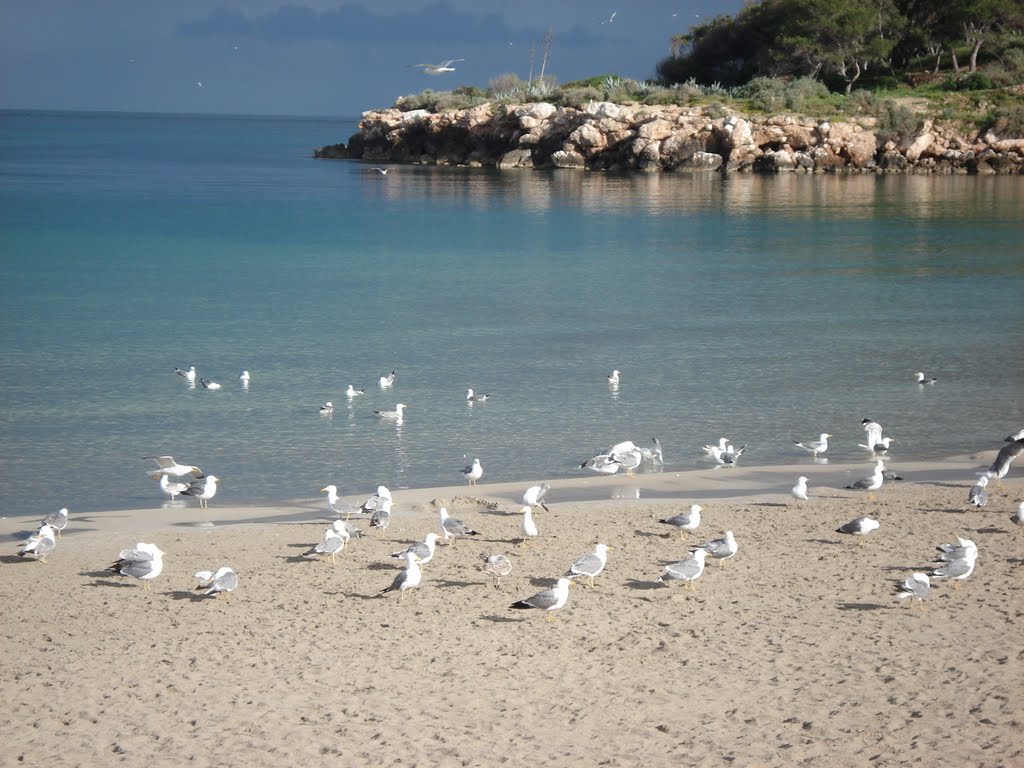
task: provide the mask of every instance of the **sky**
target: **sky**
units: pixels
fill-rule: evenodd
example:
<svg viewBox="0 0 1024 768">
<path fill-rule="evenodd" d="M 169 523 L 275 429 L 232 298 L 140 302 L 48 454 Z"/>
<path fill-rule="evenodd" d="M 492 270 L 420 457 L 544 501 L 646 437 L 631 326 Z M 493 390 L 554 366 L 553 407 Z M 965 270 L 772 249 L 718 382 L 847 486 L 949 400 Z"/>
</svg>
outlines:
<svg viewBox="0 0 1024 768">
<path fill-rule="evenodd" d="M 693 23 L 721 13 L 736 13 L 744 0 L 379 0 L 360 2 L 315 0 L 0 0 L 0 109 L 30 109 L 276 115 L 356 116 L 369 109 L 391 106 L 399 96 L 468 85 L 486 88 L 492 78 L 507 73 L 529 77 L 531 44 L 535 45 L 535 72 L 539 70 L 545 32 L 553 32 L 546 72 L 561 82 L 607 74 L 640 79 L 654 78 L 657 62 L 669 54 L 671 35 L 685 32 Z M 454 72 L 431 76 L 412 65 L 458 59 Z"/>
</svg>

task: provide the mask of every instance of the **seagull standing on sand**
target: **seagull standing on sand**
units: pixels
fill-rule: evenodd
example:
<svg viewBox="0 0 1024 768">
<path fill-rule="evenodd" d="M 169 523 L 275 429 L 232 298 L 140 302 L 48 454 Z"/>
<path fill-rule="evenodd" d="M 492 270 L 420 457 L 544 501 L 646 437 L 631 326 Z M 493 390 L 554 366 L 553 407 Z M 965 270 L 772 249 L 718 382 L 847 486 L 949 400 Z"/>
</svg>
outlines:
<svg viewBox="0 0 1024 768">
<path fill-rule="evenodd" d="M 402 572 L 397 575 L 391 585 L 382 590 L 382 595 L 392 591 L 399 591 L 400 595 L 400 602 L 404 602 L 405 592 L 419 587 L 422 579 L 422 574 L 417 556 L 411 552 L 405 553 L 406 567 Z"/>
<path fill-rule="evenodd" d="M 977 545 L 971 540 L 960 537 L 957 537 L 957 544 L 942 544 L 935 547 L 940 553 L 938 560 L 945 562 L 950 562 L 955 560 L 964 559 L 970 556 L 977 557 L 978 551 Z"/>
<path fill-rule="evenodd" d="M 901 583 L 897 585 L 897 598 L 902 600 L 910 598 L 919 603 L 929 594 L 931 589 L 928 575 L 920 572 L 915 572 Z"/>
<path fill-rule="evenodd" d="M 181 494 L 196 497 L 200 502 L 200 509 L 208 509 L 208 501 L 214 497 L 217 491 L 217 485 L 219 478 L 214 475 L 209 475 L 205 479 L 195 481 L 186 489 Z"/>
<path fill-rule="evenodd" d="M 392 558 L 400 559 L 404 559 L 407 554 L 412 553 L 421 565 L 428 563 L 434 556 L 436 549 L 436 543 L 439 536 L 433 532 L 429 532 L 422 542 L 417 542 L 404 550 L 390 554 Z"/>
<path fill-rule="evenodd" d="M 800 476 L 797 480 L 797 484 L 791 489 L 791 494 L 796 500 L 808 501 L 808 478 L 804 476 Z"/>
<path fill-rule="evenodd" d="M 720 565 L 724 566 L 724 561 L 734 556 L 738 550 L 738 546 L 733 533 L 731 530 L 726 532 L 723 538 L 712 540 L 695 548 L 704 550 L 708 556 L 719 561 Z"/>
<path fill-rule="evenodd" d="M 876 461 L 874 471 L 872 475 L 866 478 L 861 479 L 850 485 L 846 486 L 846 489 L 867 490 L 869 500 L 874 500 L 874 492 L 881 488 L 884 482 L 884 462 L 880 459 Z"/>
<path fill-rule="evenodd" d="M 474 536 L 479 535 L 479 533 L 465 525 L 461 520 L 451 517 L 445 507 L 441 507 L 439 511 L 440 522 L 442 529 L 445 541 L 452 539 L 453 545 L 460 536 Z"/>
<path fill-rule="evenodd" d="M 607 552 L 613 548 L 599 542 L 595 547 L 593 552 L 583 555 L 572 564 L 565 575 L 568 579 L 586 578 L 590 587 L 595 587 L 594 578 L 602 573 L 607 563 Z"/>
<path fill-rule="evenodd" d="M 328 493 L 327 500 L 328 506 L 331 512 L 340 515 L 345 514 L 347 519 L 354 513 L 361 510 L 340 497 L 339 498 L 337 486 L 332 484 L 321 488 L 320 491 Z"/>
<path fill-rule="evenodd" d="M 836 529 L 840 533 L 858 536 L 858 543 L 863 542 L 863 537 L 880 527 L 879 521 L 866 516 L 856 518 Z"/>
<path fill-rule="evenodd" d="M 392 504 L 389 499 L 383 503 L 382 507 L 373 513 L 369 523 L 369 527 L 379 529 L 382 535 L 389 525 L 391 517 L 391 508 Z"/>
<path fill-rule="evenodd" d="M 689 532 L 697 529 L 700 524 L 702 507 L 697 504 L 692 504 L 688 512 L 675 515 L 658 521 L 664 524 L 674 527 L 679 531 L 681 539 L 687 537 Z"/>
<path fill-rule="evenodd" d="M 462 471 L 463 475 L 467 479 L 470 486 L 475 486 L 483 473 L 482 466 L 479 459 L 475 458 L 471 464 L 465 467 Z"/>
<path fill-rule="evenodd" d="M 826 433 L 821 433 L 818 440 L 802 442 L 793 441 L 795 445 L 812 454 L 816 458 L 821 453 L 825 453 L 828 448 L 828 439 L 833 435 Z"/>
<path fill-rule="evenodd" d="M 512 564 L 507 556 L 500 554 L 492 554 L 494 555 L 483 554 L 481 557 L 483 561 L 482 570 L 492 576 L 492 583 L 495 588 L 500 588 L 500 580 L 512 573 Z"/>
<path fill-rule="evenodd" d="M 68 508 L 61 508 L 59 511 L 49 513 L 41 522 L 41 525 L 48 525 L 56 534 L 59 539 L 62 531 L 67 526 L 69 513 Z"/>
<path fill-rule="evenodd" d="M 988 500 L 986 489 L 988 482 L 988 477 L 983 475 L 978 480 L 976 484 L 969 490 L 968 497 L 968 503 L 978 508 L 984 507 Z"/>
<path fill-rule="evenodd" d="M 511 604 L 510 609 L 537 609 L 545 611 L 549 622 L 555 620 L 552 612 L 563 607 L 567 601 L 571 582 L 568 578 L 562 577 L 558 581 L 555 587 L 538 593 L 530 597 Z"/>
<path fill-rule="evenodd" d="M 522 504 L 534 507 L 540 506 L 545 512 L 550 511 L 544 502 L 544 498 L 550 489 L 550 485 L 546 483 L 529 487 L 524 493 L 522 499 Z"/>
<path fill-rule="evenodd" d="M 22 544 L 17 554 L 23 557 L 31 555 L 41 562 L 46 562 L 45 558 L 55 550 L 56 545 L 56 541 L 52 527 L 44 522 L 40 527 L 37 533 L 35 534 Z"/>
<path fill-rule="evenodd" d="M 216 572 L 204 571 L 196 572 L 195 577 L 200 583 L 195 587 L 195 591 L 204 591 L 204 595 L 219 594 L 223 593 L 227 595 L 234 591 L 238 584 L 237 575 L 230 566 L 222 566 Z"/>
<path fill-rule="evenodd" d="M 1010 517 L 1010 521 L 1016 526 L 1018 532 L 1024 531 L 1024 502 L 1020 502 L 1017 511 Z"/>
<path fill-rule="evenodd" d="M 343 550 L 350 538 L 346 529 L 339 530 L 333 527 L 326 529 L 324 536 L 324 541 L 316 545 L 304 554 L 308 555 L 323 554 L 327 554 L 333 566 L 336 565 L 336 554 Z"/>
<path fill-rule="evenodd" d="M 371 515 L 387 506 L 389 509 L 393 502 L 392 494 L 386 486 L 379 485 L 375 494 L 370 495 L 363 503 L 358 510 L 362 513 Z"/>
<path fill-rule="evenodd" d="M 525 505 L 521 509 L 522 516 L 521 523 L 521 529 L 523 536 L 521 544 L 525 545 L 531 540 L 539 536 L 539 529 L 532 517 L 532 507 Z"/>
<path fill-rule="evenodd" d="M 696 580 L 703 574 L 707 553 L 704 549 L 697 549 L 691 553 L 690 557 L 666 566 L 658 581 L 662 583 L 673 580 L 683 580 L 687 588 L 696 589 Z"/>
<path fill-rule="evenodd" d="M 143 581 L 144 589 L 148 590 L 150 587 L 149 582 L 159 576 L 162 571 L 163 565 L 162 557 L 165 553 L 154 544 L 140 542 L 133 548 L 127 548 L 120 551 L 117 561 L 110 566 L 109 570 L 122 575 L 126 575 Z"/>
<path fill-rule="evenodd" d="M 967 550 L 964 558 L 950 561 L 932 571 L 931 578 L 949 578 L 954 580 L 954 588 L 959 589 L 960 582 L 967 579 L 973 572 L 977 558 L 977 550 Z"/>
</svg>

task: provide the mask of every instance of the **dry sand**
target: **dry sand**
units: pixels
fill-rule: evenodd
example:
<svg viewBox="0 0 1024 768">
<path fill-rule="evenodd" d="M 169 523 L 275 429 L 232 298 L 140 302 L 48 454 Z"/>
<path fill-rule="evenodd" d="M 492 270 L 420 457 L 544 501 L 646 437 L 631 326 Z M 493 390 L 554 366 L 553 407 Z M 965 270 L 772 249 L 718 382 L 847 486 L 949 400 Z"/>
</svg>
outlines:
<svg viewBox="0 0 1024 768">
<path fill-rule="evenodd" d="M 389 530 L 353 541 L 335 565 L 301 555 L 321 538 L 327 522 L 322 498 L 274 509 L 180 508 L 73 515 L 55 553 L 44 564 L 13 555 L 31 520 L 0 519 L 0 533 L 10 544 L 2 562 L 3 648 L 0 765 L 263 766 L 332 763 L 342 765 L 742 765 L 1023 765 L 1021 612 L 1024 541 L 1008 520 L 1024 492 L 1019 473 L 991 492 L 987 508 L 967 511 L 966 492 L 979 459 L 899 466 L 908 480 L 882 489 L 875 503 L 841 485 L 869 472 L 868 464 L 732 469 L 553 482 L 538 541 L 520 548 L 518 498 L 528 483 L 396 492 L 396 512 Z M 663 565 L 685 555 L 685 543 L 658 521 L 693 502 L 705 506 L 697 542 L 734 530 L 740 552 L 723 566 L 711 562 L 693 591 L 656 582 Z M 482 535 L 438 550 L 419 589 L 401 604 L 396 594 L 380 595 L 402 565 L 386 556 L 438 528 L 435 497 Z M 936 545 L 961 534 L 978 542 L 978 567 L 960 589 L 938 582 L 922 612 L 894 599 L 893 584 L 929 565 Z M 546 588 L 598 540 L 615 547 L 595 589 L 576 584 L 551 625 L 540 612 L 509 610 L 510 603 Z M 141 540 L 155 542 L 167 552 L 165 570 L 147 593 L 139 582 L 104 571 L 120 549 Z M 241 583 L 231 599 L 198 597 L 192 573 L 224 564 L 233 565 Z M 508 553 L 515 571 L 497 591 L 479 569 L 481 553 Z M 882 527 L 862 542 L 834 532 L 837 526 L 865 513 L 878 518 Z M 812 501 L 797 504 L 787 493 L 799 473 L 810 475 Z"/>
</svg>

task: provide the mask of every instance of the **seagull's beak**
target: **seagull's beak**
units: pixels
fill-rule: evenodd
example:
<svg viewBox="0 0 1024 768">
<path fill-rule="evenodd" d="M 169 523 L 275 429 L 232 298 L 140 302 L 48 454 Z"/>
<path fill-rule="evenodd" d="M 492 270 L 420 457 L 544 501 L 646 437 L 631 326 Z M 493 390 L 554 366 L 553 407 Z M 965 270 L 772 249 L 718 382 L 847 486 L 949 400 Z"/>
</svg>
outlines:
<svg viewBox="0 0 1024 768">
<path fill-rule="evenodd" d="M 327 488 L 325 487 L 320 489 L 320 492 L 327 492 Z"/>
</svg>

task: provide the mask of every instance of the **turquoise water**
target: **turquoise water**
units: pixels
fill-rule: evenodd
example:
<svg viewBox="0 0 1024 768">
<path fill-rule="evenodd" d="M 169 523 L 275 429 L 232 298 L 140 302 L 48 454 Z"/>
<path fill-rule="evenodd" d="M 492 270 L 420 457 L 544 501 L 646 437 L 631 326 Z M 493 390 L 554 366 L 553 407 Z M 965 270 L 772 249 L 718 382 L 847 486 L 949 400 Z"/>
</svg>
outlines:
<svg viewBox="0 0 1024 768">
<path fill-rule="evenodd" d="M 860 457 L 861 417 L 871 416 L 898 438 L 890 463 L 996 447 L 1006 433 L 1024 427 L 1024 178 L 926 177 L 777 177 L 595 174 L 400 167 L 383 177 L 357 162 L 311 160 L 312 147 L 347 139 L 353 120 L 4 112 L 0 114 L 0 491 L 6 515 L 35 515 L 63 505 L 78 511 L 160 505 L 163 499 L 142 456 L 166 452 L 224 478 L 216 503 L 261 503 L 313 496 L 328 482 L 355 498 L 384 483 L 395 489 L 457 483 L 467 458 L 480 457 L 488 482 L 577 476 L 579 463 L 613 441 L 661 439 L 669 471 L 702 466 L 700 446 L 724 434 L 748 447 L 746 465 L 808 461 L 790 441 L 833 432 L 832 459 Z M 224 386 L 218 393 L 188 388 L 173 368 L 192 366 Z M 372 411 L 409 404 L 403 426 L 382 423 Z M 912 384 L 917 369 L 941 378 L 932 388 Z M 467 405 L 466 387 L 493 395 L 485 404 Z M 376 378 L 396 369 L 395 389 L 380 391 Z M 342 392 L 350 382 L 368 391 L 348 404 Z M 623 383 L 612 393 L 604 378 L 616 367 Z M 245 368 L 253 375 L 248 390 L 236 378 Z M 332 417 L 317 414 L 327 399 L 336 406 Z"/>
</svg>

